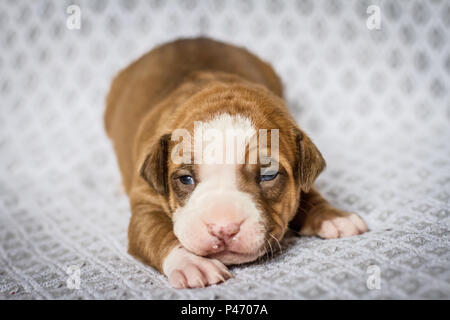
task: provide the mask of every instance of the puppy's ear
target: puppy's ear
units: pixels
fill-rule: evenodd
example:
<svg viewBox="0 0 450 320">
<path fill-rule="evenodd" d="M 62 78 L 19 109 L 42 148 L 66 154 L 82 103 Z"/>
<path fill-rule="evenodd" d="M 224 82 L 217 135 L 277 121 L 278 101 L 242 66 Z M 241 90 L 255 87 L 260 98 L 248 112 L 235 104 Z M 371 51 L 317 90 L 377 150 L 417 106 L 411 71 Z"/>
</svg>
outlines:
<svg viewBox="0 0 450 320">
<path fill-rule="evenodd" d="M 308 192 L 318 175 L 322 172 L 326 165 L 325 161 L 322 156 L 320 152 L 308 136 L 299 130 L 297 130 L 297 145 L 298 149 L 297 160 L 297 169 L 298 171 L 301 189 L 306 192 Z"/>
<path fill-rule="evenodd" d="M 147 182 L 151 187 L 155 189 L 158 193 L 162 195 L 166 195 L 169 191 L 168 180 L 168 156 L 169 142 L 171 138 L 171 134 L 165 134 L 160 138 L 158 142 L 153 145 L 140 170 L 140 174 Z"/>
</svg>

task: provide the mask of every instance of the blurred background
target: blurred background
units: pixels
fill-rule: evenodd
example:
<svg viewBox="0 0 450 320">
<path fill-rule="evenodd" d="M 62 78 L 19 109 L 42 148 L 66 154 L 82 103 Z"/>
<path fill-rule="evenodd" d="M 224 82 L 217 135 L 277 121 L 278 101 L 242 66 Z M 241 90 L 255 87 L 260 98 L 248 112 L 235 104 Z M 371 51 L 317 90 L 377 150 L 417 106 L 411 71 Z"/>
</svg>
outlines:
<svg viewBox="0 0 450 320">
<path fill-rule="evenodd" d="M 321 299 L 326 298 L 450 298 L 450 252 L 449 229 L 450 195 L 450 1 L 246 0 L 126 0 L 53 1 L 0 0 L 0 299 L 185 298 Z M 205 289 L 178 291 L 170 288 L 164 277 L 126 254 L 129 210 L 127 197 L 120 192 L 120 177 L 114 154 L 103 128 L 104 101 L 113 75 L 156 45 L 178 37 L 207 36 L 245 47 L 273 65 L 283 80 L 286 100 L 301 127 L 308 132 L 327 160 L 327 169 L 317 181 L 318 188 L 338 207 L 359 213 L 367 222 L 371 231 L 359 237 L 327 241 L 289 236 L 283 243 L 283 253 L 269 260 L 231 269 L 236 277 L 224 284 Z M 381 280 L 379 289 L 368 286 L 371 266 L 376 266 Z"/>
</svg>

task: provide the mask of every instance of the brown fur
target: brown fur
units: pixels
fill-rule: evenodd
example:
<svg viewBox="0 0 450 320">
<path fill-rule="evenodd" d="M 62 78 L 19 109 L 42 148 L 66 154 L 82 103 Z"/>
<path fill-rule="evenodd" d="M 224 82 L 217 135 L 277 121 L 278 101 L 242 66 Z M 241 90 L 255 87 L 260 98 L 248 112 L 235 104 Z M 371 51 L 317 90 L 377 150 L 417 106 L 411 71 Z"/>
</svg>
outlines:
<svg viewBox="0 0 450 320">
<path fill-rule="evenodd" d="M 288 227 L 288 223 L 296 216 L 304 215 L 305 209 L 299 208 L 300 194 L 309 192 L 314 195 L 315 204 L 325 205 L 326 201 L 311 187 L 318 174 L 323 170 L 325 163 L 320 153 L 306 134 L 299 129 L 282 100 L 282 86 L 278 77 L 270 66 L 244 49 L 207 39 L 201 38 L 180 40 L 166 44 L 154 49 L 120 72 L 114 81 L 107 99 L 107 108 L 105 114 L 105 127 L 114 144 L 125 188 L 130 198 L 132 214 L 129 227 L 129 252 L 140 259 L 161 271 L 163 261 L 171 249 L 180 244 L 173 232 L 171 216 L 176 207 L 183 205 L 190 193 L 189 187 L 177 185 L 174 178 L 181 169 L 195 174 L 195 166 L 179 168 L 167 159 L 170 152 L 170 134 L 174 128 L 186 128 L 192 132 L 194 121 L 211 119 L 214 114 L 225 111 L 233 115 L 239 114 L 253 119 L 259 128 L 280 129 L 280 152 L 285 158 L 281 164 L 281 176 L 260 189 L 252 180 L 256 174 L 255 168 L 243 166 L 239 187 L 253 195 L 265 213 L 268 228 L 278 239 L 282 238 Z"/>
</svg>

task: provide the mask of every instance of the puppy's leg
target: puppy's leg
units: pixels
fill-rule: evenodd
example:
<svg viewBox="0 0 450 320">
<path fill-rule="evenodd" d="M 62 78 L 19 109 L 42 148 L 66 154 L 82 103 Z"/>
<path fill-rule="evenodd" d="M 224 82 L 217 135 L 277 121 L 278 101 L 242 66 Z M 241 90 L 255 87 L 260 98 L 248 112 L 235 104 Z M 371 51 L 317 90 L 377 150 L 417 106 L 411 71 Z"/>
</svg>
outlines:
<svg viewBox="0 0 450 320">
<path fill-rule="evenodd" d="M 307 193 L 302 193 L 299 208 L 296 216 L 293 221 L 293 227 L 302 235 L 310 236 L 315 235 L 324 238 L 338 238 L 351 236 L 360 234 L 369 230 L 363 220 L 356 214 L 343 211 L 333 207 L 322 197 L 318 191 L 313 188 Z"/>
<path fill-rule="evenodd" d="M 131 201 L 132 215 L 130 221 L 128 234 L 129 238 L 129 252 L 134 256 L 157 269 L 168 276 L 171 285 L 176 288 L 188 288 L 203 287 L 221 282 L 231 277 L 231 274 L 225 266 L 217 260 L 200 257 L 190 252 L 183 248 L 174 234 L 172 221 L 162 210 L 150 204 L 143 203 L 142 198 L 141 201 Z"/>
</svg>

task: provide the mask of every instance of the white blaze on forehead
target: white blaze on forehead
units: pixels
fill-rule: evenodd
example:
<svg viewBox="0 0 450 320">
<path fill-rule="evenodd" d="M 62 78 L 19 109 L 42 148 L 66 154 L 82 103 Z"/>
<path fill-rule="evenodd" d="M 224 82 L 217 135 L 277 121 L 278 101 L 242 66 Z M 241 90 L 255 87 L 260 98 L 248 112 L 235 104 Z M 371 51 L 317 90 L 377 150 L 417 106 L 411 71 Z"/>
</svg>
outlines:
<svg viewBox="0 0 450 320">
<path fill-rule="evenodd" d="M 208 163 L 202 162 L 198 163 L 198 171 L 197 184 L 186 205 L 175 211 L 174 216 L 174 230 L 175 234 L 183 245 L 191 250 L 196 247 L 205 245 L 211 238 L 204 222 L 218 218 L 217 213 L 224 208 L 224 216 L 232 223 L 239 221 L 245 221 L 241 226 L 241 230 L 237 237 L 236 245 L 240 246 L 244 250 L 253 251 L 258 249 L 264 241 L 264 237 L 262 221 L 262 215 L 251 195 L 238 189 L 237 179 L 240 162 L 228 163 L 223 161 L 215 163 Z M 238 115 L 222 114 L 209 121 L 202 123 L 202 131 L 205 135 L 210 128 L 220 132 L 225 137 L 229 131 L 245 134 L 251 132 L 257 132 L 249 119 Z M 196 146 L 196 153 L 210 147 L 207 142 Z M 226 147 L 222 158 L 226 160 L 226 153 L 230 151 Z M 220 144 L 220 141 L 211 140 L 209 144 Z"/>
<path fill-rule="evenodd" d="M 219 158 L 217 162 L 213 163 L 206 161 L 199 166 L 200 181 L 204 181 L 212 179 L 216 182 L 217 186 L 227 186 L 228 188 L 232 185 L 236 186 L 236 181 L 237 165 L 240 161 L 235 161 L 240 157 L 245 159 L 245 148 L 250 141 L 244 138 L 249 138 L 255 135 L 256 131 L 254 127 L 249 119 L 240 115 L 232 115 L 225 113 L 219 115 L 207 122 L 202 123 L 203 137 L 207 142 L 202 144 L 202 150 L 204 157 L 210 155 L 207 149 L 217 151 L 222 150 L 223 154 Z M 214 132 L 222 137 L 222 139 L 212 139 L 208 142 L 208 132 Z"/>
<path fill-rule="evenodd" d="M 236 169 L 237 171 L 236 165 L 220 164 L 204 164 L 199 166 L 199 176 L 201 182 L 207 182 L 212 181 L 215 186 L 223 188 L 230 188 L 230 186 L 236 186 Z"/>
<path fill-rule="evenodd" d="M 199 199 L 207 199 L 205 204 L 203 200 L 203 206 L 208 206 L 215 202 L 231 204 L 237 208 L 247 218 L 254 221 L 260 221 L 260 214 L 255 205 L 250 195 L 238 189 L 237 179 L 239 162 L 233 161 L 230 164 L 225 161 L 223 163 L 212 164 L 204 163 L 198 166 L 200 182 L 192 197 Z M 220 131 L 223 137 L 230 135 L 238 137 L 247 136 L 252 136 L 256 131 L 249 119 L 239 115 L 233 116 L 229 114 L 223 114 L 204 124 L 205 132 L 209 129 L 214 129 Z M 232 152 L 244 152 L 244 160 L 245 158 L 245 147 L 249 141 L 242 140 L 233 142 L 237 144 L 244 142 L 243 149 L 237 146 L 234 151 L 228 146 L 224 148 L 224 159 L 226 160 L 227 153 Z"/>
<path fill-rule="evenodd" d="M 198 206 L 204 208 L 213 202 L 227 203 L 231 202 L 239 208 L 243 208 L 246 213 L 258 220 L 259 213 L 250 195 L 238 189 L 237 178 L 239 164 L 235 162 L 229 164 L 224 161 L 216 163 L 206 163 L 203 160 L 198 166 L 198 177 L 197 185 L 189 200 L 184 208 L 179 210 L 186 211 L 190 211 L 193 207 L 197 207 L 196 212 L 199 213 L 205 210 L 198 210 Z M 205 149 L 210 148 L 212 144 L 216 144 L 224 143 L 227 133 L 245 134 L 250 135 L 256 131 L 251 122 L 248 118 L 238 115 L 232 115 L 225 113 L 217 116 L 209 121 L 201 123 L 202 134 L 207 135 L 208 130 L 212 129 L 220 133 L 225 138 L 222 142 L 219 140 L 212 140 L 208 143 L 197 144 L 196 153 L 201 152 Z M 226 159 L 226 152 L 231 151 L 224 148 L 224 159 Z M 203 137 L 205 141 L 208 138 Z"/>
<path fill-rule="evenodd" d="M 239 115 L 231 115 L 227 113 L 224 113 L 217 116 L 211 120 L 203 123 L 205 129 L 211 128 L 219 130 L 225 132 L 230 129 L 238 131 L 239 130 L 247 132 L 247 131 L 252 130 L 254 131 L 255 129 L 250 120 L 246 117 Z"/>
<path fill-rule="evenodd" d="M 246 148 L 250 143 L 253 146 L 257 146 L 257 139 L 256 130 L 248 118 L 238 115 L 232 115 L 225 113 L 217 116 L 211 120 L 206 122 L 196 122 L 194 125 L 194 151 L 195 155 L 194 159 L 195 163 L 200 164 L 204 163 L 209 164 L 242 164 L 245 162 Z M 256 152 L 254 156 L 251 163 L 256 163 Z"/>
</svg>

